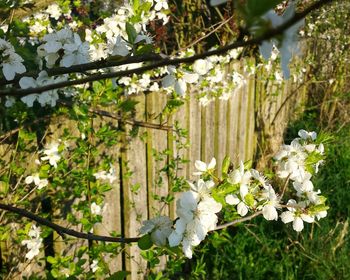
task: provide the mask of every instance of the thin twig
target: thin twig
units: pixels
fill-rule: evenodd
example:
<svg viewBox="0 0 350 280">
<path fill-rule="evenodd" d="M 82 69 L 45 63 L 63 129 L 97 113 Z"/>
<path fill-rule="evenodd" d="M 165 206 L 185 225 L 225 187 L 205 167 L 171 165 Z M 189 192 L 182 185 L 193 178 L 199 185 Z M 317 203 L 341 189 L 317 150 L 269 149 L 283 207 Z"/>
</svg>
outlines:
<svg viewBox="0 0 350 280">
<path fill-rule="evenodd" d="M 221 22 L 209 32 L 197 39 L 193 42 L 185 47 L 179 50 L 181 51 L 188 50 L 186 49 L 190 48 L 203 40 L 208 37 L 212 34 L 218 30 L 224 25 L 228 22 L 233 18 L 233 15 L 228 18 L 229 19 L 224 20 Z"/>
<path fill-rule="evenodd" d="M 302 83 L 288 95 L 280 106 L 275 115 L 271 123 L 272 126 L 275 122 L 278 116 L 281 112 L 284 106 L 288 104 L 287 103 L 291 97 L 292 98 L 298 92 L 301 87 L 305 85 L 306 86 L 310 83 L 309 79 L 308 81 L 305 81 Z"/>
<path fill-rule="evenodd" d="M 173 126 L 169 126 L 161 124 L 156 124 L 135 120 L 125 120 L 122 116 L 108 112 L 103 110 L 93 109 L 89 109 L 89 112 L 97 115 L 110 118 L 124 122 L 126 124 L 143 127 L 160 130 L 170 131 L 174 131 Z M 4 142 L 5 140 L 16 133 L 23 127 L 28 127 L 35 124 L 39 123 L 42 121 L 52 118 L 51 114 L 46 116 L 42 117 L 41 117 L 34 120 L 28 123 L 26 123 L 19 127 L 13 129 L 0 136 L 0 144 Z M 65 106 L 69 106 L 73 105 L 68 102 L 64 101 L 59 101 L 59 103 Z M 63 115 L 56 115 L 55 117 L 59 118 L 60 117 L 66 117 Z"/>
<path fill-rule="evenodd" d="M 283 184 L 282 192 L 280 198 L 281 201 L 283 197 L 289 182 L 289 179 L 291 174 L 289 174 L 285 181 L 284 186 Z"/>
<path fill-rule="evenodd" d="M 249 216 L 235 220 L 231 222 L 229 222 L 218 226 L 213 230 L 220 230 L 239 223 L 250 220 L 262 214 L 262 211 L 259 211 Z"/>
</svg>

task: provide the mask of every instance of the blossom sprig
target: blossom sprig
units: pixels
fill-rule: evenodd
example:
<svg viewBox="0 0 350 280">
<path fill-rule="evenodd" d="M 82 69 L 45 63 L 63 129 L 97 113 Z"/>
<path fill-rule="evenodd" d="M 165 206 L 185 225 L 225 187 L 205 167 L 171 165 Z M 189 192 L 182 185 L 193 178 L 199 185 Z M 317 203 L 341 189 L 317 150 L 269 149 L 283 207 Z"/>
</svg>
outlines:
<svg viewBox="0 0 350 280">
<path fill-rule="evenodd" d="M 295 192 L 294 199 L 289 200 L 287 204 L 289 210 L 281 213 L 281 218 L 284 223 L 288 223 L 293 221 L 293 229 L 300 232 L 303 228 L 303 221 L 310 223 L 314 222 L 315 218 L 320 219 L 327 216 L 327 211 L 329 207 L 325 205 L 326 198 L 320 195 L 321 190 L 315 190 L 311 179 L 313 175 L 319 171 L 319 165 L 323 163 L 324 159 L 324 144 L 317 142 L 317 133 L 313 131 L 309 132 L 305 130 L 301 130 L 297 133 L 300 137 L 294 139 L 290 145 L 283 145 L 275 157 L 277 168 L 277 176 L 281 178 L 287 178 L 291 180 L 293 188 Z"/>
<path fill-rule="evenodd" d="M 227 156 L 224 160 L 222 166 L 221 178 L 216 177 L 216 161 L 214 157 L 209 164 L 199 160 L 194 163 L 198 171 L 193 174 L 201 177 L 195 182 L 188 182 L 191 189 L 181 194 L 176 203 L 176 213 L 178 217 L 173 225 L 168 217 L 156 217 L 143 223 L 140 234 L 150 234 L 150 238 L 156 245 L 164 246 L 168 245 L 172 247 L 181 245 L 184 255 L 192 259 L 193 248 L 201 243 L 209 232 L 216 229 L 219 222 L 218 213 L 223 209 L 232 213 L 234 217 L 245 217 L 250 211 L 252 218 L 261 213 L 265 219 L 269 221 L 281 219 L 283 223 L 293 222 L 293 229 L 298 232 L 304 228 L 304 222 L 311 223 L 322 218 L 326 217 L 328 208 L 325 204 L 326 198 L 320 195 L 320 190 L 314 191 L 314 186 L 310 179 L 312 175 L 306 170 L 308 156 L 313 153 L 318 153 L 324 158 L 324 149 L 322 143 L 315 144 L 317 133 L 300 130 L 297 135 L 301 136 L 293 140 L 291 145 L 284 145 L 276 156 L 278 165 L 282 170 L 278 169 L 276 175 L 286 180 L 285 187 L 289 180 L 293 181 L 293 188 L 294 192 L 290 193 L 291 197 L 285 205 L 282 200 L 284 195 L 278 194 L 265 176 L 257 170 L 250 168 L 241 161 L 237 168 L 232 168 L 232 164 Z M 286 164 L 293 166 L 295 170 L 286 170 L 285 165 L 290 159 L 294 164 Z M 314 162 L 311 167 L 316 170 Z M 288 171 L 288 177 L 283 175 Z M 279 214 L 284 208 L 288 209 Z M 221 224 L 218 228 L 222 228 Z"/>
</svg>

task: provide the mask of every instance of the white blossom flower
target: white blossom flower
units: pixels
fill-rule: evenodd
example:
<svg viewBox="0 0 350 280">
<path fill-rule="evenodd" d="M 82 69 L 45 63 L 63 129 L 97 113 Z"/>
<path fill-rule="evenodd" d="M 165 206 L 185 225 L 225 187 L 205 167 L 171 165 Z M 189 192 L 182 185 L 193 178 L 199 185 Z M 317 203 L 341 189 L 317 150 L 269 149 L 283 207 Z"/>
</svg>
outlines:
<svg viewBox="0 0 350 280">
<path fill-rule="evenodd" d="M 159 91 L 159 84 L 157 82 L 153 82 L 153 83 L 149 88 L 149 90 L 155 92 Z"/>
<path fill-rule="evenodd" d="M 154 9 L 157 11 L 161 11 L 159 10 L 165 9 L 165 10 L 169 8 L 168 5 L 167 0 L 155 0 L 156 4 L 155 3 Z"/>
<path fill-rule="evenodd" d="M 108 172 L 103 170 L 104 171 L 100 171 L 93 174 L 93 176 L 97 179 L 105 180 L 109 180 L 110 184 L 112 184 L 116 179 L 117 181 L 116 170 L 111 164 L 110 166 L 110 170 L 109 168 Z"/>
<path fill-rule="evenodd" d="M 216 163 L 216 159 L 214 158 L 212 158 L 209 164 L 206 164 L 205 162 L 198 160 L 195 161 L 195 166 L 198 171 L 193 173 L 193 175 L 201 175 L 205 173 L 211 172 L 215 169 Z"/>
<path fill-rule="evenodd" d="M 176 69 L 174 66 L 169 66 L 167 67 L 168 71 L 168 75 L 165 76 L 162 80 L 162 86 L 166 88 L 171 86 L 174 88 L 175 92 L 179 94 L 180 96 L 184 96 L 187 90 L 187 83 L 196 83 L 199 77 L 197 73 L 192 73 Z M 177 76 L 181 77 L 177 79 Z"/>
<path fill-rule="evenodd" d="M 237 196 L 238 195 L 234 195 L 230 194 L 226 196 L 225 199 L 226 203 L 230 205 L 235 205 L 239 204 L 240 200 Z"/>
<path fill-rule="evenodd" d="M 151 232 L 151 238 L 154 243 L 158 246 L 165 246 L 166 244 L 167 239 L 171 233 L 172 231 L 172 222 L 169 217 L 163 216 L 159 216 L 150 220 L 144 221 L 143 220 L 143 225 L 140 230 L 140 234 L 146 234 Z"/>
<path fill-rule="evenodd" d="M 275 206 L 269 203 L 265 205 L 262 210 L 263 216 L 266 220 L 276 220 L 276 222 L 278 218 L 278 214 L 276 209 Z"/>
<path fill-rule="evenodd" d="M 278 213 L 276 208 L 280 208 L 278 197 L 275 192 L 271 185 L 264 185 L 265 189 L 263 191 L 262 198 L 260 199 L 266 199 L 266 200 L 262 207 L 262 211 L 263 217 L 267 220 L 276 220 L 277 222 L 278 217 Z"/>
<path fill-rule="evenodd" d="M 197 59 L 193 65 L 193 71 L 200 75 L 204 75 L 208 73 L 208 72 L 212 67 L 212 65 L 208 60 L 204 59 Z"/>
<path fill-rule="evenodd" d="M 102 207 L 94 202 L 92 202 L 90 207 L 91 213 L 91 214 L 96 215 L 101 215 L 102 213 Z"/>
<path fill-rule="evenodd" d="M 2 71 L 4 76 L 6 80 L 13 80 L 16 74 L 21 74 L 25 72 L 26 70 L 25 66 L 22 64 L 23 60 L 15 51 L 14 47 L 8 42 L 2 39 L 0 39 L 0 66 L 2 67 Z"/>
<path fill-rule="evenodd" d="M 89 54 L 91 61 L 95 61 L 107 58 L 107 45 L 104 43 L 98 43 L 96 44 L 92 44 L 90 45 Z"/>
<path fill-rule="evenodd" d="M 186 257 L 191 258 L 192 256 L 192 247 L 197 246 L 205 237 L 209 231 L 215 229 L 218 220 L 216 213 L 220 211 L 222 207 L 221 203 L 216 202 L 213 198 L 207 195 L 203 197 L 198 193 L 193 191 L 186 191 L 177 201 L 177 207 L 176 211 L 179 218 L 176 222 L 175 229 L 168 238 L 170 247 L 179 245 L 182 242 L 183 251 Z"/>
<path fill-rule="evenodd" d="M 307 214 L 305 214 L 299 211 L 299 208 L 302 208 L 304 205 L 301 203 L 296 203 L 296 201 L 292 199 L 288 201 L 287 205 L 289 205 L 292 207 L 288 207 L 288 211 L 283 212 L 280 216 L 283 223 L 288 223 L 293 222 L 293 229 L 298 232 L 302 231 L 304 227 L 303 221 L 310 223 L 314 222 L 314 218 L 311 216 Z"/>
<path fill-rule="evenodd" d="M 244 199 L 242 199 L 238 198 L 238 196 L 234 194 L 230 194 L 225 197 L 225 199 L 226 203 L 230 205 L 237 205 L 237 213 L 241 216 L 246 216 L 249 210 L 249 209 L 248 205 L 244 202 Z"/>
<path fill-rule="evenodd" d="M 108 40 L 108 42 L 107 44 L 109 49 L 109 53 L 113 56 L 127 56 L 130 52 L 129 47 L 126 41 L 125 42 L 119 34 L 117 37 L 112 39 L 113 40 Z"/>
<path fill-rule="evenodd" d="M 229 176 L 228 181 L 232 184 L 248 185 L 250 182 L 252 175 L 250 171 L 245 171 L 244 168 L 244 164 L 241 160 L 240 162 L 240 167 L 229 174 Z"/>
<path fill-rule="evenodd" d="M 200 178 L 197 182 L 197 184 L 195 185 L 190 182 L 187 183 L 190 185 L 192 191 L 196 192 L 199 196 L 199 199 L 204 199 L 210 197 L 210 193 L 212 188 L 214 187 L 215 183 L 212 181 L 211 180 L 205 181 L 201 179 Z"/>
<path fill-rule="evenodd" d="M 94 274 L 99 268 L 98 264 L 98 260 L 93 260 L 93 261 L 90 265 L 90 269 L 91 269 Z"/>
<path fill-rule="evenodd" d="M 306 177 L 304 181 L 300 182 L 293 182 L 293 186 L 294 188 L 297 192 L 297 196 L 300 197 L 307 198 L 310 202 L 314 204 L 318 204 L 320 200 L 318 194 L 322 193 L 319 191 L 321 190 L 315 191 L 314 192 L 314 187 L 312 182 L 310 181 L 311 175 L 310 175 Z"/>
<path fill-rule="evenodd" d="M 317 133 L 315 131 L 309 132 L 305 130 L 301 129 L 303 130 L 299 130 L 298 134 L 302 139 L 307 140 L 309 139 L 314 140 L 317 138 Z"/>
<path fill-rule="evenodd" d="M 64 53 L 64 54 L 60 62 L 60 65 L 65 67 L 69 67 L 73 65 L 87 63 L 89 60 L 89 42 L 82 42 L 80 36 L 76 33 L 74 33 L 73 36 L 69 42 L 67 42 L 63 45 Z"/>
<path fill-rule="evenodd" d="M 138 34 L 135 39 L 134 44 L 144 41 L 147 44 L 152 44 L 153 42 L 152 38 L 149 35 L 145 34 Z"/>
<path fill-rule="evenodd" d="M 45 12 L 49 14 L 50 16 L 51 17 L 57 20 L 58 20 L 62 13 L 61 9 L 60 9 L 59 5 L 55 4 L 57 3 L 52 3 L 54 4 L 49 5 L 45 11 Z"/>
<path fill-rule="evenodd" d="M 51 166 L 55 166 L 53 167 L 57 168 L 57 163 L 61 158 L 60 154 L 59 153 L 59 143 L 55 142 L 53 142 L 48 145 L 47 145 L 46 149 L 43 150 L 43 154 L 44 152 L 45 156 L 41 157 L 41 160 L 48 160 Z"/>
<path fill-rule="evenodd" d="M 25 179 L 25 183 L 27 184 L 31 184 L 33 181 L 36 186 L 37 186 L 39 190 L 48 185 L 48 180 L 46 179 L 40 179 L 39 174 L 37 173 L 34 174 L 29 176 L 28 175 Z"/>
<path fill-rule="evenodd" d="M 37 50 L 39 57 L 45 57 L 46 63 L 47 61 L 47 66 L 48 68 L 52 68 L 55 64 L 57 60 L 60 56 L 58 53 L 59 50 L 63 49 L 63 47 L 67 42 L 67 44 L 72 43 L 73 39 L 74 40 L 72 31 L 69 29 L 61 29 L 61 30 L 47 34 L 43 37 L 44 44 L 40 45 Z"/>
<path fill-rule="evenodd" d="M 30 260 L 31 260 L 36 256 L 39 254 L 41 245 L 43 240 L 40 236 L 41 232 L 41 231 L 40 227 L 35 227 L 37 226 L 33 225 L 32 226 L 28 234 L 28 236 L 31 238 L 28 240 L 23 240 L 21 244 L 24 245 L 26 245 L 28 250 L 29 250 L 25 256 L 27 258 Z"/>
<path fill-rule="evenodd" d="M 19 84 L 22 89 L 33 88 L 43 86 L 60 82 L 67 80 L 67 76 L 49 77 L 46 71 L 41 71 L 36 79 L 32 77 L 22 77 L 19 82 Z M 40 94 L 32 94 L 22 97 L 21 100 L 23 102 L 29 107 L 33 107 L 33 102 L 38 101 L 42 107 L 48 105 L 52 107 L 56 107 L 56 103 L 59 98 L 58 92 L 57 88 L 52 90 L 46 91 Z"/>
</svg>

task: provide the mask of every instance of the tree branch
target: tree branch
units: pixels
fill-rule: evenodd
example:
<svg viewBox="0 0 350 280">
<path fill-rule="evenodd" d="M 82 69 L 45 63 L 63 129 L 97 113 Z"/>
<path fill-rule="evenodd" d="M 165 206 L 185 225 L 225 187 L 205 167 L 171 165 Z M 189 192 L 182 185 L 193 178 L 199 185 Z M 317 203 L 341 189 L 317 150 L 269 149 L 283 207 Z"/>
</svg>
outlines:
<svg viewBox="0 0 350 280">
<path fill-rule="evenodd" d="M 83 73 L 87 71 L 119 66 L 135 63 L 154 61 L 158 60 L 163 58 L 158 54 L 154 54 L 150 53 L 152 54 L 141 55 L 122 57 L 116 60 L 110 59 L 103 59 L 87 63 L 74 65 L 70 67 L 57 67 L 49 69 L 45 69 L 49 77 L 50 76 L 54 76 L 66 74 L 77 73 Z M 16 76 L 14 80 L 8 81 L 5 79 L 0 79 L 0 86 L 16 83 L 23 77 L 37 77 L 41 71 L 33 71 L 25 73 Z"/>
<path fill-rule="evenodd" d="M 145 66 L 139 68 L 103 74 L 99 73 L 84 78 L 63 82 L 53 84 L 35 88 L 23 89 L 19 89 L 13 88 L 0 91 L 0 96 L 12 96 L 21 97 L 29 94 L 40 93 L 50 90 L 92 82 L 97 80 L 115 78 L 125 76 L 132 74 L 140 74 L 153 69 L 169 65 L 178 65 L 182 63 L 191 63 L 199 59 L 214 55 L 221 55 L 232 49 L 258 44 L 265 40 L 268 40 L 276 36 L 281 34 L 290 27 L 305 17 L 311 12 L 326 4 L 335 1 L 333 0 L 320 0 L 310 6 L 303 11 L 295 14 L 292 18 L 279 26 L 266 32 L 260 36 L 246 41 L 237 41 L 233 43 L 215 50 L 209 51 L 189 57 L 172 59 L 166 58 Z"/>
<path fill-rule="evenodd" d="M 63 227 L 50 221 L 35 214 L 24 209 L 5 204 L 0 203 L 0 209 L 1 209 L 15 213 L 23 217 L 25 217 L 37 222 L 37 223 L 42 225 L 47 226 L 55 231 L 61 235 L 66 234 L 75 237 L 83 239 L 99 241 L 111 242 L 126 243 L 131 243 L 139 241 L 139 237 L 126 238 L 120 237 L 104 236 L 87 233 L 80 232 Z"/>
<path fill-rule="evenodd" d="M 0 203 L 0 209 L 11 212 L 15 213 L 21 216 L 37 222 L 37 223 L 48 227 L 52 229 L 62 236 L 64 234 L 82 239 L 110 242 L 119 243 L 133 243 L 138 241 L 141 237 L 131 237 L 127 238 L 119 237 L 106 236 L 96 235 L 90 233 L 86 233 L 80 232 L 63 227 L 37 215 L 24 209 L 9 205 Z M 262 210 L 249 216 L 235 220 L 234 221 L 217 226 L 213 231 L 220 230 L 239 223 L 250 220 L 262 214 Z"/>
</svg>

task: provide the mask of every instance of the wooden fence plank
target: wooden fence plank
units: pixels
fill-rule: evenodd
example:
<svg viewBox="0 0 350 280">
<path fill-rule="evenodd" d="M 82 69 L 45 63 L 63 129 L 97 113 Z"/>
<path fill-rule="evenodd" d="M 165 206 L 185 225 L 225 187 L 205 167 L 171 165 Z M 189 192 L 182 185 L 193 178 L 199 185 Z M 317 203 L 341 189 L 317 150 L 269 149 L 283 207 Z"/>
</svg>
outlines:
<svg viewBox="0 0 350 280">
<path fill-rule="evenodd" d="M 188 159 L 191 159 L 190 163 L 188 167 L 188 172 L 186 177 L 191 180 L 196 179 L 196 176 L 193 176 L 193 172 L 196 170 L 194 165 L 194 161 L 201 158 L 201 112 L 202 108 L 198 101 L 193 94 L 189 94 L 189 98 L 188 107 L 189 105 L 188 114 L 188 126 L 190 145 L 189 150 L 189 154 Z"/>
<path fill-rule="evenodd" d="M 127 237 L 133 237 L 138 236 L 142 221 L 148 219 L 147 184 L 147 172 L 146 168 L 147 164 L 146 155 L 146 143 L 138 137 L 146 131 L 140 126 L 137 138 L 127 139 L 122 148 L 122 173 L 123 178 L 122 185 L 123 191 L 124 229 L 124 235 Z M 124 261 L 126 269 L 131 272 L 130 279 L 140 279 L 142 274 L 146 271 L 147 268 L 146 261 L 142 259 L 140 250 L 136 244 L 132 244 L 127 246 L 125 251 L 126 257 Z M 139 102 L 136 106 L 136 120 L 145 120 L 145 95 L 140 95 L 135 97 L 135 100 Z M 131 129 L 128 124 L 125 129 Z M 130 177 L 130 171 L 132 174 Z"/>
<path fill-rule="evenodd" d="M 215 140 L 214 146 L 215 150 L 215 157 L 217 161 L 217 175 L 221 177 L 221 174 L 222 162 L 226 155 L 226 150 L 227 140 L 226 136 L 227 132 L 227 119 L 228 101 L 226 100 L 222 100 L 217 98 L 215 101 L 215 130 L 214 134 Z"/>
<path fill-rule="evenodd" d="M 200 159 L 208 164 L 215 155 L 214 144 L 215 146 L 215 116 L 216 118 L 215 109 L 215 101 L 203 107 L 201 111 L 201 124 L 200 128 L 201 138 L 201 153 L 199 159 Z M 192 158 L 192 166 L 194 163 L 194 158 Z"/>
<path fill-rule="evenodd" d="M 169 192 L 168 178 L 167 174 L 161 171 L 166 166 L 168 159 L 164 153 L 168 148 L 168 136 L 167 131 L 152 129 L 147 129 L 147 170 L 148 200 L 149 206 L 148 204 L 149 217 L 152 218 L 158 215 L 162 215 L 169 216 L 169 208 L 161 199 L 167 196 Z M 158 92 L 154 92 L 147 95 L 146 100 L 146 106 L 147 114 L 146 118 L 148 123 L 162 124 L 167 121 L 167 117 L 162 115 L 162 112 L 167 102 L 167 96 L 163 94 L 159 94 Z M 165 268 L 166 261 L 166 257 L 162 256 L 156 269 L 160 271 Z"/>
</svg>

